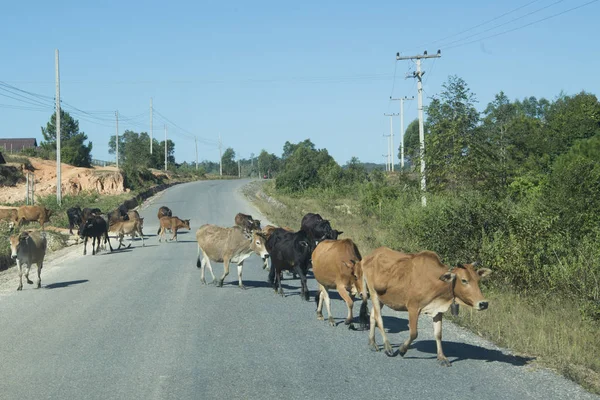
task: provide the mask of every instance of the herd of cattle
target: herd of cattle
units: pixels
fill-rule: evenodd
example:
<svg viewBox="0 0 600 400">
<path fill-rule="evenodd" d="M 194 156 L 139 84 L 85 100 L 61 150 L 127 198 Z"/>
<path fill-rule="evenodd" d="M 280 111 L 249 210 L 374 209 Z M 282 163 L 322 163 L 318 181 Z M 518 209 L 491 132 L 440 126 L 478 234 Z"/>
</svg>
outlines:
<svg viewBox="0 0 600 400">
<path fill-rule="evenodd" d="M 302 300 L 309 300 L 307 277 L 310 268 L 319 287 L 315 296 L 317 319 L 323 320 L 323 304 L 327 307 L 329 325 L 336 326 L 330 307 L 329 289 L 336 289 L 347 306 L 346 324 L 353 330 L 353 300 L 356 295 L 362 300 L 359 317 L 360 329 L 370 326 L 369 345 L 375 351 L 380 350 L 375 341 L 376 326 L 383 339 L 385 353 L 389 356 L 395 355 L 384 329 L 381 308 L 385 305 L 396 311 L 408 311 L 409 337 L 399 348 L 399 354 L 404 355 L 417 335 L 418 316 L 423 313 L 432 317 L 437 348 L 437 358 L 443 366 L 450 365 L 442 350 L 442 314 L 452 307 L 453 313 L 458 312 L 458 304 L 472 307 L 476 310 L 486 310 L 488 305 L 479 288 L 479 281 L 492 272 L 485 268 L 475 269 L 476 264 L 462 264 L 452 267 L 443 264 L 437 254 L 429 251 L 407 254 L 382 246 L 363 258 L 356 244 L 350 239 L 337 239 L 343 233 L 332 228 L 329 221 L 312 212 L 303 217 L 299 231 L 268 225 L 262 228 L 260 221 L 240 212 L 235 218 L 235 227 L 224 227 L 208 224 L 201 226 L 196 233 L 198 248 L 197 267 L 201 269 L 201 282 L 206 285 L 205 272 L 207 267 L 217 287 L 222 285 L 229 272 L 230 262 L 237 265 L 239 287 L 244 288 L 242 277 L 244 261 L 254 253 L 263 259 L 263 268 L 269 270 L 269 281 L 277 294 L 284 295 L 281 283 L 284 270 L 300 277 Z M 112 250 L 108 233 L 115 233 L 121 248 L 125 235 L 131 236 L 131 242 L 138 235 L 143 239 L 143 220 L 137 212 L 121 207 L 105 215 L 98 209 L 73 207 L 67 211 L 71 233 L 77 226 L 79 235 L 84 241 L 84 256 L 88 238 L 92 238 L 92 253 L 97 254 L 102 242 Z M 23 265 L 26 265 L 25 276 L 28 283 L 33 284 L 29 277 L 31 265 L 37 263 L 38 284 L 41 288 L 41 274 L 47 243 L 44 232 L 29 230 L 10 237 L 12 256 L 17 262 L 20 283 L 17 290 L 22 290 Z M 168 229 L 172 234 L 171 240 L 177 240 L 178 229 L 190 229 L 190 222 L 172 215 L 171 209 L 163 206 L 158 210 L 159 228 L 159 241 L 163 240 Z M 11 221 L 19 227 L 23 221 L 38 221 L 42 228 L 50 215 L 50 211 L 40 206 L 22 206 Z M 210 261 L 224 263 L 224 273 L 216 280 Z M 371 303 L 370 316 L 367 309 L 369 299 Z"/>
</svg>

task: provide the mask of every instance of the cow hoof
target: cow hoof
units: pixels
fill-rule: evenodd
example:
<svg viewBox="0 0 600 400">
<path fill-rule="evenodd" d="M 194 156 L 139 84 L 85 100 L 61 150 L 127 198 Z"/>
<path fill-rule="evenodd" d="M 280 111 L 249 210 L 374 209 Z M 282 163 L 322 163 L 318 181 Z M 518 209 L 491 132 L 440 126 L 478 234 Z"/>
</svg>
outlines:
<svg viewBox="0 0 600 400">
<path fill-rule="evenodd" d="M 451 367 L 451 363 L 445 358 L 443 359 L 438 359 L 438 362 L 440 366 L 447 367 Z"/>
<path fill-rule="evenodd" d="M 404 357 L 407 351 L 406 349 L 403 349 L 403 347 L 401 347 L 398 349 L 398 353 L 403 357 Z"/>
<path fill-rule="evenodd" d="M 317 320 L 322 320 L 320 321 L 324 320 L 324 317 L 322 313 L 318 312 L 317 313 Z"/>
<path fill-rule="evenodd" d="M 222 281 L 218 281 L 216 284 L 217 287 L 223 287 L 223 281 L 221 280 Z"/>
<path fill-rule="evenodd" d="M 397 352 L 385 350 L 385 354 L 389 357 L 393 357 L 397 356 L 398 353 Z"/>
<path fill-rule="evenodd" d="M 246 290 L 246 287 L 243 285 L 239 285 L 240 289 Z"/>
<path fill-rule="evenodd" d="M 351 330 L 355 331 L 357 330 L 354 325 L 355 324 L 352 323 L 348 324 L 348 329 Z"/>
<path fill-rule="evenodd" d="M 328 320 L 329 324 L 331 327 L 335 327 L 336 325 L 334 319 L 331 317 L 329 317 Z"/>
<path fill-rule="evenodd" d="M 41 287 L 41 283 L 42 282 L 38 283 L 37 288 L 38 289 L 42 288 Z"/>
<path fill-rule="evenodd" d="M 22 289 L 22 285 L 18 287 L 17 290 L 17 291 L 21 291 Z"/>
<path fill-rule="evenodd" d="M 33 280 L 32 282 L 31 280 L 27 278 L 27 283 L 29 284 L 33 284 Z"/>
<path fill-rule="evenodd" d="M 207 284 L 205 280 L 206 279 L 201 279 L 201 284 L 206 285 Z"/>
<path fill-rule="evenodd" d="M 379 352 L 379 348 L 375 342 L 370 342 L 369 345 L 370 350 L 374 352 Z"/>
<path fill-rule="evenodd" d="M 280 290 L 279 293 L 281 297 L 284 297 L 284 294 L 283 290 Z"/>
</svg>

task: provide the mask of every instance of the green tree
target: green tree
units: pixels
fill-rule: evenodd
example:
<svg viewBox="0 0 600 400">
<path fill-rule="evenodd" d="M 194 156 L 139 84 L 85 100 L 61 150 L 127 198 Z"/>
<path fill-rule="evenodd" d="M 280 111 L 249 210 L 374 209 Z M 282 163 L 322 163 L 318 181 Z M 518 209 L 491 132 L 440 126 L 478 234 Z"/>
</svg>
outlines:
<svg viewBox="0 0 600 400">
<path fill-rule="evenodd" d="M 479 114 L 474 105 L 476 99 L 464 80 L 456 76 L 451 76 L 443 86 L 443 90 L 439 98 L 434 98 L 427 109 L 428 115 L 427 122 L 429 133 L 426 138 L 425 156 L 427 169 L 428 186 L 435 190 L 440 190 L 445 188 L 456 189 L 475 184 L 485 179 L 487 156 L 486 144 L 480 130 L 476 129 L 479 122 Z"/>
<path fill-rule="evenodd" d="M 263 175 L 268 175 L 266 176 L 270 178 L 278 173 L 281 165 L 281 161 L 275 154 L 269 153 L 263 149 L 259 155 L 257 163 L 258 165 L 258 172 Z"/>
<path fill-rule="evenodd" d="M 314 143 L 312 143 L 310 139 L 305 139 L 305 140 L 296 144 L 293 144 L 288 141 L 285 142 L 283 149 L 282 160 L 287 160 L 295 151 L 298 147 L 304 147 L 310 150 L 316 150 Z"/>
<path fill-rule="evenodd" d="M 222 156 L 222 169 L 224 175 L 234 176 L 238 176 L 238 166 L 235 160 L 236 155 L 234 150 L 230 147 L 225 150 Z"/>
<path fill-rule="evenodd" d="M 312 187 L 316 187 L 323 183 L 331 184 L 337 180 L 336 171 L 333 171 L 335 162 L 326 149 L 315 150 L 314 145 L 310 146 L 304 145 L 307 141 L 295 145 L 295 151 L 287 158 L 282 171 L 278 176 L 276 180 L 276 188 L 296 192 L 305 190 Z M 326 178 L 322 175 L 325 174 Z"/>
<path fill-rule="evenodd" d="M 150 137 L 146 132 L 138 133 L 127 129 L 123 134 L 119 135 L 119 160 L 120 166 L 147 168 L 164 169 L 164 141 L 160 142 L 153 138 L 153 153 L 150 155 Z M 167 141 L 167 159 L 169 166 L 174 166 L 175 162 L 174 151 L 175 153 L 175 143 L 169 139 Z M 109 154 L 116 154 L 116 142 L 114 134 L 109 141 Z"/>
<path fill-rule="evenodd" d="M 71 117 L 69 113 L 61 110 L 61 136 L 61 161 L 65 163 L 80 167 L 91 167 L 91 160 L 92 142 L 84 143 L 88 138 L 84 132 L 79 132 L 79 122 Z M 42 134 L 45 141 L 41 142 L 41 146 L 47 154 L 52 151 L 56 152 L 57 147 L 56 126 L 56 113 L 53 113 L 45 128 L 41 127 Z"/>
<path fill-rule="evenodd" d="M 418 119 L 414 119 L 408 126 L 405 132 L 404 138 L 405 154 L 405 162 L 407 161 L 416 166 L 415 160 L 417 160 L 419 156 L 419 149 L 420 145 L 419 138 L 419 123 Z M 398 158 L 401 159 L 401 146 L 398 149 Z M 427 134 L 427 130 L 425 128 L 425 134 Z"/>
</svg>

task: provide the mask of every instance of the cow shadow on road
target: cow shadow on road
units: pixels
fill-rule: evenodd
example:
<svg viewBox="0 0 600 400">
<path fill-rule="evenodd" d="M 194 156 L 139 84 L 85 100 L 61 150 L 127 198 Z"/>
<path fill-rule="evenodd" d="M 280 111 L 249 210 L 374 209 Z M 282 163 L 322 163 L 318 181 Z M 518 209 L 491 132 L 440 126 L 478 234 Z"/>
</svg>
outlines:
<svg viewBox="0 0 600 400">
<path fill-rule="evenodd" d="M 67 287 L 75 285 L 89 282 L 87 279 L 85 280 L 76 280 L 72 281 L 58 282 L 47 285 L 44 286 L 44 289 L 54 289 Z"/>
<path fill-rule="evenodd" d="M 272 289 L 272 285 L 268 282 L 263 281 L 245 280 L 244 279 L 243 283 L 247 290 L 259 288 L 267 288 Z M 282 288 L 285 290 L 295 290 L 299 288 L 287 285 L 282 283 Z M 223 286 L 238 286 L 238 281 L 225 282 Z"/>
<path fill-rule="evenodd" d="M 442 343 L 444 352 L 447 357 L 452 360 L 451 364 L 465 360 L 480 360 L 490 362 L 502 362 L 517 366 L 522 366 L 526 365 L 535 359 L 535 357 L 527 357 L 508 354 L 498 350 L 487 348 L 465 343 L 457 342 L 451 342 L 443 341 Z M 437 354 L 436 344 L 435 340 L 424 340 L 413 343 L 411 347 L 421 352 L 426 353 Z"/>
</svg>

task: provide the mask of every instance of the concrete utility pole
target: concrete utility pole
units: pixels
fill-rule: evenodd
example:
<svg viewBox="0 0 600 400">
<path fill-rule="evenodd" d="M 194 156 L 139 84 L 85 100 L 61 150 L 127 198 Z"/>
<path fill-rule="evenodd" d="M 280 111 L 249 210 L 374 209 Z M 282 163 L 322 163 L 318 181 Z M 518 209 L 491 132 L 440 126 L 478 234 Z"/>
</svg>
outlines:
<svg viewBox="0 0 600 400">
<path fill-rule="evenodd" d="M 116 164 L 117 170 L 119 167 L 119 136 L 118 117 L 118 109 L 115 113 L 116 117 Z"/>
<path fill-rule="evenodd" d="M 165 171 L 167 171 L 168 164 L 167 153 L 168 155 L 168 150 L 167 133 L 167 125 L 165 125 L 165 147 L 164 145 L 165 151 L 165 167 L 164 165 Z"/>
<path fill-rule="evenodd" d="M 241 168 L 240 159 L 238 159 L 238 177 L 241 178 Z"/>
<path fill-rule="evenodd" d="M 414 100 L 414 96 L 410 97 L 405 96 L 401 98 L 391 98 L 390 96 L 390 100 L 395 101 L 400 101 L 400 111 L 401 131 L 400 135 L 401 147 L 401 169 L 405 168 L 404 167 L 404 136 L 405 132 L 404 125 L 404 115 L 403 111 L 404 107 L 404 101 L 407 100 Z"/>
<path fill-rule="evenodd" d="M 222 145 L 221 136 L 219 133 L 219 150 L 220 158 L 219 162 L 220 168 L 220 176 L 222 176 Z"/>
<path fill-rule="evenodd" d="M 420 144 L 421 172 L 422 205 L 426 207 L 426 186 L 425 163 L 424 155 L 425 155 L 424 131 L 423 118 L 422 82 L 422 76 L 426 73 L 421 71 L 421 59 L 433 58 L 437 58 L 441 57 L 441 52 L 439 49 L 435 55 L 428 55 L 426 50 L 423 55 L 409 56 L 400 56 L 400 52 L 396 54 L 396 60 L 401 60 L 416 59 L 417 72 L 413 72 L 412 77 L 417 79 L 418 97 L 419 134 Z"/>
<path fill-rule="evenodd" d="M 153 154 L 153 100 L 151 96 L 150 101 L 150 154 Z"/>
<path fill-rule="evenodd" d="M 383 154 L 382 157 L 384 157 L 386 160 L 386 172 L 388 171 L 389 161 L 389 154 Z"/>
<path fill-rule="evenodd" d="M 198 170 L 198 154 L 197 141 L 197 137 L 195 137 L 195 146 L 196 162 L 196 170 Z"/>
<path fill-rule="evenodd" d="M 393 173 L 394 169 L 395 159 L 395 155 L 393 136 L 393 116 L 397 116 L 400 115 L 396 113 L 389 114 L 385 114 L 384 112 L 384 116 L 389 116 L 390 118 L 390 162 L 391 170 Z"/>
<path fill-rule="evenodd" d="M 391 171 L 390 160 L 391 162 L 390 153 L 390 141 L 391 135 L 388 135 L 384 134 L 383 137 L 387 137 L 387 154 L 385 155 L 386 159 L 386 172 L 389 171 Z"/>
<path fill-rule="evenodd" d="M 55 63 L 56 85 L 56 115 L 55 119 L 56 129 L 56 144 L 57 148 L 56 152 L 57 172 L 56 170 L 57 178 L 57 202 L 60 207 L 62 200 L 61 175 L 61 125 L 60 110 L 61 112 L 60 103 L 60 85 L 59 62 L 59 51 L 57 48 L 55 51 Z"/>
</svg>

